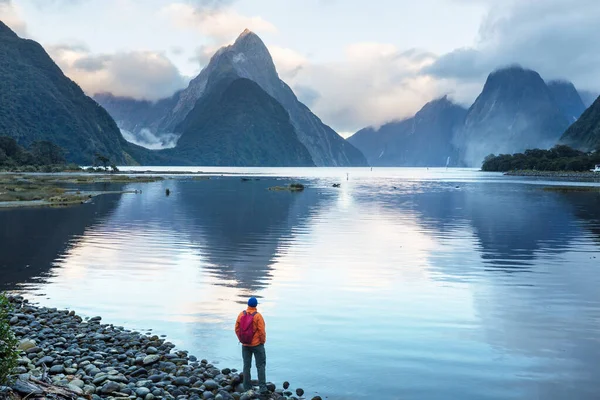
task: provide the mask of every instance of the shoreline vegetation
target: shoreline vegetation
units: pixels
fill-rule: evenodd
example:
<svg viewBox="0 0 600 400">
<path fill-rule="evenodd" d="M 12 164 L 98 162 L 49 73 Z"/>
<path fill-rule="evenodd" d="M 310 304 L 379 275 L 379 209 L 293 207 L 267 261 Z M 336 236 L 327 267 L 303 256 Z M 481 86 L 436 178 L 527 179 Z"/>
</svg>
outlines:
<svg viewBox="0 0 600 400">
<path fill-rule="evenodd" d="M 102 183 L 145 183 L 159 181 L 165 178 L 157 176 L 132 176 L 116 174 L 91 175 L 81 174 L 38 174 L 0 173 L 0 208 L 51 206 L 63 206 L 81 204 L 89 201 L 94 197 L 105 194 L 116 194 L 131 193 L 138 194 L 137 190 L 116 191 L 112 190 L 92 190 L 86 189 L 87 185 Z"/>
<path fill-rule="evenodd" d="M 17 350 L 11 354 L 13 367 L 7 383 L 0 383 L 0 397 L 14 400 L 51 398 L 61 400 L 126 400 L 188 399 L 193 400 L 236 400 L 267 399 L 292 400 L 303 399 L 322 400 L 321 396 L 305 397 L 303 388 L 296 388 L 293 393 L 288 382 L 283 382 L 283 388 L 278 389 L 273 383 L 268 383 L 269 394 L 259 394 L 256 390 L 244 391 L 242 385 L 243 375 L 235 369 L 217 367 L 204 360 L 200 360 L 186 351 L 175 349 L 175 345 L 156 335 L 144 334 L 109 324 L 101 323 L 101 317 L 83 318 L 72 311 L 33 305 L 21 296 L 7 296 L 10 308 L 2 324 L 10 325 L 11 337 L 1 339 L 16 342 Z"/>
<path fill-rule="evenodd" d="M 502 172 L 506 173 L 511 172 L 512 175 L 527 174 L 522 176 L 558 176 L 563 173 L 572 175 L 576 178 L 580 177 L 584 177 L 591 173 L 596 164 L 600 164 L 600 149 L 593 152 L 583 152 L 569 147 L 565 145 L 558 145 L 548 150 L 538 149 L 530 149 L 523 152 L 523 153 L 492 155 L 487 156 L 484 160 L 481 169 L 487 172 Z M 549 173 L 545 175 L 533 175 L 533 173 L 540 174 Z"/>
</svg>

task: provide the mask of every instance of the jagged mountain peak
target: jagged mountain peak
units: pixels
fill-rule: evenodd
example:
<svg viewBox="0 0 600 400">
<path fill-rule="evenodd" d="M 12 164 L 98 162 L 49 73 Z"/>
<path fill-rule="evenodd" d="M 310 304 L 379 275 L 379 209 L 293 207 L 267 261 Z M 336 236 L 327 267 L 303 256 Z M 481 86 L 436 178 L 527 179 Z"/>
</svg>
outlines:
<svg viewBox="0 0 600 400">
<path fill-rule="evenodd" d="M 575 88 L 574 84 L 571 82 L 565 79 L 555 79 L 547 81 L 548 86 L 562 85 L 567 86 L 574 88 Z"/>
<path fill-rule="evenodd" d="M 11 36 L 18 37 L 18 35 L 13 31 L 5 24 L 0 20 L 0 35 Z"/>
<path fill-rule="evenodd" d="M 580 95 L 573 83 L 567 80 L 560 79 L 558 80 L 552 80 L 547 82 L 547 85 L 555 101 L 569 122 L 573 122 L 577 120 L 585 110 L 586 108 Z"/>
<path fill-rule="evenodd" d="M 466 109 L 453 101 L 446 95 L 443 96 L 435 99 L 425 104 L 415 115 L 416 120 L 419 120 L 423 118 L 428 118 L 432 116 L 436 116 L 448 112 L 453 112 L 460 109 L 466 114 Z"/>
<path fill-rule="evenodd" d="M 523 67 L 519 65 L 512 65 L 498 69 L 489 74 L 483 89 L 484 93 L 486 89 L 499 88 L 508 91 L 518 89 L 525 84 L 534 84 L 540 87 L 547 85 L 537 72 Z"/>
<path fill-rule="evenodd" d="M 275 67 L 268 49 L 260 37 L 252 31 L 245 29 L 238 37 L 234 43 L 221 49 L 218 54 L 233 52 L 234 54 L 233 62 L 241 62 L 249 60 L 254 60 L 254 62 L 266 63 L 269 69 L 275 70 Z"/>
<path fill-rule="evenodd" d="M 257 40 L 255 39 L 261 40 L 257 34 L 250 30 L 251 29 L 246 28 L 243 32 L 240 33 L 235 42 L 240 42 L 244 40 Z"/>
<path fill-rule="evenodd" d="M 456 145 L 461 149 L 463 162 L 470 166 L 479 166 L 484 158 L 490 154 L 508 154 L 522 151 L 529 148 L 548 148 L 555 144 L 569 123 L 545 82 L 536 71 L 513 65 L 495 71 L 490 74 L 481 93 L 469 110 L 463 127 L 455 138 Z"/>
<path fill-rule="evenodd" d="M 450 98 L 449 100 L 448 95 L 444 95 L 444 96 L 439 97 L 428 102 L 424 105 L 420 111 L 424 111 L 424 110 L 441 108 L 446 107 L 450 105 L 454 105 L 454 103 Z"/>
</svg>

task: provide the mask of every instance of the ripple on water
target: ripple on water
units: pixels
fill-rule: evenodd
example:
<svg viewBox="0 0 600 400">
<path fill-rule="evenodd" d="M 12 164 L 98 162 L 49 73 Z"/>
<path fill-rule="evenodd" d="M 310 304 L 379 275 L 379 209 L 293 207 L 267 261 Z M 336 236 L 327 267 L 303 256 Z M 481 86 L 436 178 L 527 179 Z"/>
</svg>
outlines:
<svg viewBox="0 0 600 400">
<path fill-rule="evenodd" d="M 314 388 L 331 399 L 439 399 L 598 398 L 600 375 L 596 366 L 600 353 L 600 273 L 600 213 L 596 194 L 546 192 L 530 180 L 465 170 L 373 169 L 320 169 L 261 170 L 261 181 L 240 183 L 239 177 L 212 179 L 208 181 L 162 181 L 143 186 L 143 195 L 97 197 L 91 205 L 68 209 L 0 213 L 0 254 L 11 256 L 4 282 L 49 305 L 74 308 L 87 315 L 102 315 L 105 321 L 137 329 L 150 327 L 200 357 L 239 367 L 240 349 L 232 329 L 235 318 L 249 296 L 256 295 L 267 322 L 269 380 L 291 380 L 294 387 Z M 308 183 L 304 193 L 274 193 L 266 188 L 293 179 Z M 36 250 L 27 249 L 28 233 L 20 227 L 35 221 L 39 238 Z M 294 177 L 276 180 L 268 176 L 276 174 Z M 167 185 L 173 194 L 164 196 Z"/>
</svg>

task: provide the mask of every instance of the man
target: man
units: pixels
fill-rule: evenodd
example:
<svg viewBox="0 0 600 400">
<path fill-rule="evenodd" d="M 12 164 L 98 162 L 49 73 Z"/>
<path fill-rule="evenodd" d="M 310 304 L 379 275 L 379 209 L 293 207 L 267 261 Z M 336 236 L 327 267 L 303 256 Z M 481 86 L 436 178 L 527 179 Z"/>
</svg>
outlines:
<svg viewBox="0 0 600 400">
<path fill-rule="evenodd" d="M 248 301 L 248 308 L 239 314 L 235 326 L 235 331 L 238 338 L 242 344 L 243 370 L 243 385 L 245 390 L 249 390 L 252 388 L 251 381 L 251 371 L 252 357 L 254 356 L 256 365 L 258 372 L 259 387 L 261 392 L 267 392 L 266 379 L 266 355 L 264 345 L 266 341 L 266 336 L 265 323 L 263 317 L 257 310 L 258 301 L 255 297 L 251 297 Z"/>
</svg>

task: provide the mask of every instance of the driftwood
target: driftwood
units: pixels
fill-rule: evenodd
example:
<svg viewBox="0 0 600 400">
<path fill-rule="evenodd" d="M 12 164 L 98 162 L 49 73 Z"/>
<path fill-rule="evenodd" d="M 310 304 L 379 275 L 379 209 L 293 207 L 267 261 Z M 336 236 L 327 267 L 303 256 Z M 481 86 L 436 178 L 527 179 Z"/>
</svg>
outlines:
<svg viewBox="0 0 600 400">
<path fill-rule="evenodd" d="M 76 400 L 79 398 L 91 399 L 91 396 L 82 394 L 78 394 L 69 388 L 57 386 L 30 377 L 29 380 L 18 379 L 11 387 L 11 390 L 6 397 L 11 400 Z"/>
</svg>

